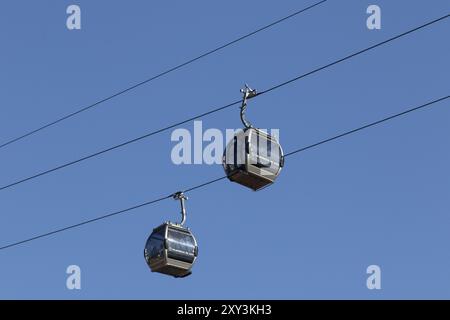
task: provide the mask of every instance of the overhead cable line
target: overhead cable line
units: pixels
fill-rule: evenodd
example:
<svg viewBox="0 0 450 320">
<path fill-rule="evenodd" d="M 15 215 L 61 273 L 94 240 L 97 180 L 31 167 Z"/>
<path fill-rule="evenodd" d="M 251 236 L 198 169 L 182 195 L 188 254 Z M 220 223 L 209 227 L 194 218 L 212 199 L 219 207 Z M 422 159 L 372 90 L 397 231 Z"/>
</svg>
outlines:
<svg viewBox="0 0 450 320">
<path fill-rule="evenodd" d="M 434 104 L 445 100 L 449 98 L 448 94 L 447 96 L 443 97 L 437 99 L 421 105 L 404 111 L 387 117 L 351 130 L 334 136 L 320 141 L 316 143 L 294 150 L 290 151 L 289 153 L 285 154 L 285 158 L 286 157 L 317 147 L 321 145 L 354 133 L 380 124 L 405 115 L 413 112 L 430 106 Z"/>
<path fill-rule="evenodd" d="M 292 151 L 286 154 L 285 157 L 291 156 L 310 149 L 315 148 L 324 144 L 344 137 L 363 130 L 411 113 L 431 106 L 450 98 L 450 95 L 445 96 L 395 114 L 373 122 L 320 141 L 298 149 Z M 105 215 L 61 228 L 26 239 L 22 240 L 0 247 L 0 250 L 3 250 L 14 247 L 42 238 L 50 236 L 95 222 L 132 211 L 133 210 L 154 204 L 173 197 L 174 193 L 166 196 L 162 197 L 146 202 L 118 211 L 113 212 Z M 228 176 L 223 176 L 209 181 L 184 190 L 183 193 L 189 192 L 203 188 L 212 184 L 226 179 Z"/>
<path fill-rule="evenodd" d="M 0 191 L 4 190 L 23 183 L 73 165 L 123 147 L 160 133 L 174 128 L 178 126 L 229 108 L 232 106 L 240 104 L 243 101 L 241 99 L 184 120 L 167 126 L 157 130 L 102 150 L 75 160 L 41 172 L 31 176 L 21 179 L 9 184 L 0 187 Z M 354 57 L 386 44 L 424 28 L 447 18 L 450 16 L 449 14 L 446 15 L 409 30 L 398 35 L 371 46 L 330 63 L 303 74 L 296 77 L 273 86 L 257 94 L 256 97 L 273 91 L 287 85 L 313 74 L 323 70 Z"/>
<path fill-rule="evenodd" d="M 3 250 L 42 238 L 46 237 L 65 231 L 75 228 L 79 227 L 95 222 L 102 220 L 131 211 L 136 209 L 156 203 L 172 197 L 172 195 L 163 197 L 137 205 L 121 210 L 117 211 L 95 218 L 91 219 L 59 229 L 58 229 L 23 240 L 1 247 L 0 246 L 0 250 Z"/>
<path fill-rule="evenodd" d="M 306 73 L 283 82 L 263 91 L 256 95 L 261 95 L 277 89 L 284 86 L 320 71 L 340 63 L 371 50 L 391 42 L 398 39 L 434 24 L 450 17 L 450 13 L 441 17 L 419 26 L 415 28 L 409 30 L 390 38 L 371 46 L 351 54 L 344 57 L 335 61 Z"/>
<path fill-rule="evenodd" d="M 210 114 L 222 110 L 231 106 L 239 104 L 241 100 L 232 103 L 215 109 L 196 116 L 179 122 L 158 130 L 154 131 L 133 139 L 94 153 L 78 159 L 58 166 L 51 169 L 47 170 L 17 181 L 4 186 L 0 187 L 0 191 L 4 190 L 23 183 L 62 169 L 84 161 L 93 158 L 111 151 L 117 149 L 144 139 L 157 134 L 179 126 L 181 125 Z"/>
<path fill-rule="evenodd" d="M 84 107 L 76 111 L 48 123 L 26 133 L 1 144 L 0 145 L 0 149 L 12 144 L 46 129 L 86 111 L 115 98 L 155 80 L 184 67 L 219 51 L 235 44 L 265 30 L 275 26 L 283 22 L 322 4 L 329 0 L 322 0 L 282 18 L 251 32 L 231 41 L 184 62 L 168 69 L 160 73 L 124 89 Z"/>
</svg>

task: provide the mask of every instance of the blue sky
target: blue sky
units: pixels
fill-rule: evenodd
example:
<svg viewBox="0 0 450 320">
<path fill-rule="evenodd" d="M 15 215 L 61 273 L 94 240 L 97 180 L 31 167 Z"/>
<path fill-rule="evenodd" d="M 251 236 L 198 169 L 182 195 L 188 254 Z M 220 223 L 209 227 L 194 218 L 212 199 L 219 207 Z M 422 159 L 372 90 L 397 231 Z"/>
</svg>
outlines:
<svg viewBox="0 0 450 320">
<path fill-rule="evenodd" d="M 444 103 L 289 158 L 276 184 L 256 194 L 226 180 L 189 194 L 187 223 L 199 242 L 199 257 L 190 278 L 174 279 L 150 272 L 143 258 L 143 246 L 152 228 L 167 220 L 178 220 L 179 204 L 170 199 L 126 214 L 0 252 L 0 298 L 115 299 L 214 299 L 218 298 L 305 299 L 450 298 L 450 235 L 449 102 Z M 19 1 L 3 1 L 0 16 L 0 137 L 2 142 L 93 102 L 308 5 L 315 1 L 148 1 Z M 0 184 L 3 185 L 238 99 L 244 82 L 261 90 L 449 13 L 449 1 L 330 0 L 319 7 L 67 121 L 0 150 Z M 248 118 L 261 128 L 280 128 L 280 139 L 286 152 L 400 111 L 449 94 L 449 24 L 447 20 L 249 102 Z M 174 165 L 169 157 L 173 144 L 170 131 L 55 173 L 0 192 L 0 246 L 159 197 L 213 179 L 224 173 L 220 165 Z M 238 107 L 203 118 L 203 128 L 240 128 Z M 66 7 L 77 3 L 82 9 L 82 30 L 69 32 L 66 27 Z M 369 31 L 366 26 L 366 7 L 377 3 L 382 9 L 382 30 Z M 82 269 L 82 290 L 67 290 L 65 269 L 74 263 Z M 366 266 L 378 264 L 382 271 L 382 290 L 366 289 Z M 193 123 L 182 126 L 192 132 Z"/>
</svg>

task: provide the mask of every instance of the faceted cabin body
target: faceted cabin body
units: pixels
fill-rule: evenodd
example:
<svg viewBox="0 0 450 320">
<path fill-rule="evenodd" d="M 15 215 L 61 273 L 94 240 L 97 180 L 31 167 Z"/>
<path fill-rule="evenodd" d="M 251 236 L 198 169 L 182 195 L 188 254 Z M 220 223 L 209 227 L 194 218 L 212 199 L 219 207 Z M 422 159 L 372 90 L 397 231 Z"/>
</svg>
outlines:
<svg viewBox="0 0 450 320">
<path fill-rule="evenodd" d="M 180 225 L 169 222 L 166 222 L 153 230 L 147 241 L 144 252 L 145 259 L 152 272 L 157 272 L 178 277 L 184 277 L 191 274 L 191 269 L 198 255 L 198 248 L 196 240 L 190 230 Z"/>
<path fill-rule="evenodd" d="M 224 152 L 223 159 L 223 163 L 224 169 L 229 179 L 256 191 L 274 182 L 278 176 L 284 164 L 284 156 L 281 146 L 275 138 L 261 130 L 254 128 L 247 128 L 238 132 L 228 144 Z"/>
</svg>

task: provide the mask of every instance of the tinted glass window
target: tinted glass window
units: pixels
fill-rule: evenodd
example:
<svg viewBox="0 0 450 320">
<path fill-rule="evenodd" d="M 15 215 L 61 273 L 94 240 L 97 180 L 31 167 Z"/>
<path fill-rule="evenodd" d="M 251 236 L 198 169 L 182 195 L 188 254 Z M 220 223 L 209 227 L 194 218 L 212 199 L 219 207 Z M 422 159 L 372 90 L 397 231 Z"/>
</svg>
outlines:
<svg viewBox="0 0 450 320">
<path fill-rule="evenodd" d="M 146 249 L 150 259 L 155 259 L 163 257 L 164 251 L 164 239 L 156 234 L 153 234 L 149 239 L 147 242 Z"/>
<path fill-rule="evenodd" d="M 195 260 L 195 244 L 193 236 L 189 233 L 178 230 L 172 229 L 168 229 L 168 256 L 175 259 L 191 263 Z"/>
<path fill-rule="evenodd" d="M 178 230 L 173 229 L 169 229 L 168 232 L 168 243 L 169 249 L 176 251 L 182 252 L 183 253 L 194 254 L 195 250 L 195 243 L 193 238 L 191 234 Z"/>
</svg>

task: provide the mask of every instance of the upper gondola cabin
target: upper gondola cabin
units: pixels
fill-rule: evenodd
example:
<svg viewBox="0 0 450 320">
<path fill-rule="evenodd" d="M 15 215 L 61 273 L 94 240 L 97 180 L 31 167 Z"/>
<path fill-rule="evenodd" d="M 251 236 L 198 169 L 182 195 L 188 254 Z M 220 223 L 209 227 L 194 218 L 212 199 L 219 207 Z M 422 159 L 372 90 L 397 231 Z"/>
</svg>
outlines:
<svg viewBox="0 0 450 320">
<path fill-rule="evenodd" d="M 254 128 L 247 128 L 238 132 L 228 144 L 224 152 L 223 161 L 224 169 L 229 179 L 256 191 L 273 183 L 278 176 L 284 164 L 284 158 L 282 148 L 275 138 L 261 130 Z"/>
</svg>

